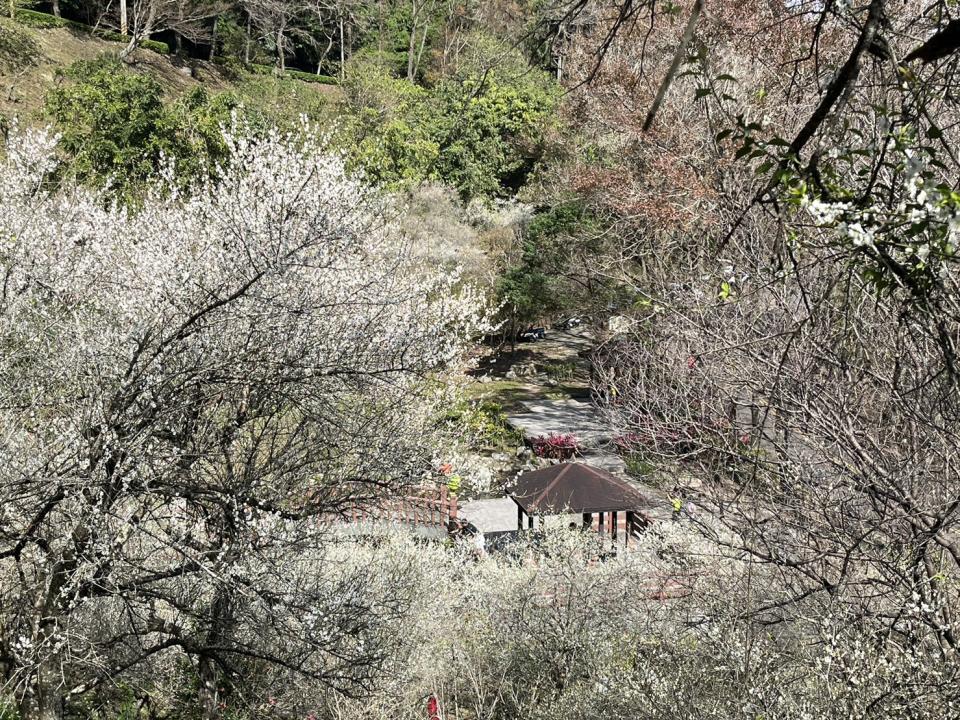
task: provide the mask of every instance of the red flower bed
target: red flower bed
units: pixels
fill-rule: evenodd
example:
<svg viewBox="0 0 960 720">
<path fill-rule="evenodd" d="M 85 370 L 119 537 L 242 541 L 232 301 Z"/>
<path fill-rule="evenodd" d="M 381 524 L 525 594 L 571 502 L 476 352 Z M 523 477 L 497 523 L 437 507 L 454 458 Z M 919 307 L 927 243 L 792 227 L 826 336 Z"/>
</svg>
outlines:
<svg viewBox="0 0 960 720">
<path fill-rule="evenodd" d="M 580 443 L 573 434 L 558 434 L 552 433 L 547 436 L 538 436 L 531 441 L 533 451 L 536 456 L 542 458 L 566 460 L 580 454 Z"/>
</svg>

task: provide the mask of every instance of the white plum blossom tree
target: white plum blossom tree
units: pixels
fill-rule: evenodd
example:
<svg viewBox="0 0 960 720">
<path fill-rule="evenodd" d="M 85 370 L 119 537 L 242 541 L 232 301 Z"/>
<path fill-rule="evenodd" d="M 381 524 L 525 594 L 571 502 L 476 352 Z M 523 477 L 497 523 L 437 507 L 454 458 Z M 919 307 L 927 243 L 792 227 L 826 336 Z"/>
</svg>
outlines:
<svg viewBox="0 0 960 720">
<path fill-rule="evenodd" d="M 258 139 L 228 132 L 229 160 L 185 195 L 179 192 L 174 167 L 153 185 L 139 208 L 123 208 L 88 190 L 56 184 L 55 137 L 45 132 L 13 131 L 0 172 L 0 686 L 17 698 L 22 718 L 55 718 L 98 687 L 164 675 L 176 663 L 189 662 L 204 717 L 218 717 L 226 703 L 251 702 L 242 679 L 258 672 L 279 673 L 353 693 L 372 687 L 391 642 L 385 627 L 406 601 L 402 583 L 374 581 L 368 569 L 325 563 L 331 517 L 352 504 L 418 481 L 437 452 L 438 377 L 457 365 L 466 340 L 486 327 L 482 298 L 452 272 L 418 262 L 392 219 L 390 200 L 346 174 L 342 163 L 308 127 L 302 137 L 272 133 Z"/>
</svg>

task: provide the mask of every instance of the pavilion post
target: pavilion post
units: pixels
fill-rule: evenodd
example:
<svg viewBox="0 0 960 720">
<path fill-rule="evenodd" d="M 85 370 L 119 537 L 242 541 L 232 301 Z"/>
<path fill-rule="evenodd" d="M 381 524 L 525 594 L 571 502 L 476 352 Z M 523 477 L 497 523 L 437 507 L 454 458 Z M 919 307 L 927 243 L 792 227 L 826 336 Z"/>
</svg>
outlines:
<svg viewBox="0 0 960 720">
<path fill-rule="evenodd" d="M 533 530 L 534 528 L 534 515 L 530 514 L 528 516 L 528 529 Z"/>
<path fill-rule="evenodd" d="M 611 538 L 614 545 L 616 544 L 618 533 L 618 511 L 611 511 Z"/>
<path fill-rule="evenodd" d="M 524 513 L 522 507 L 518 504 L 517 510 L 517 514 L 518 530 L 522 531 L 524 526 L 523 521 L 523 517 Z"/>
<path fill-rule="evenodd" d="M 601 535 L 605 534 L 605 514 L 602 512 L 598 512 L 598 531 Z"/>
<path fill-rule="evenodd" d="M 592 513 L 583 513 L 583 517 L 582 524 L 583 529 L 590 529 L 592 525 L 592 519 L 593 521 Z"/>
<path fill-rule="evenodd" d="M 629 547 L 629 543 L 633 530 L 634 519 L 634 515 L 633 511 L 626 511 L 625 526 L 625 548 Z"/>
</svg>

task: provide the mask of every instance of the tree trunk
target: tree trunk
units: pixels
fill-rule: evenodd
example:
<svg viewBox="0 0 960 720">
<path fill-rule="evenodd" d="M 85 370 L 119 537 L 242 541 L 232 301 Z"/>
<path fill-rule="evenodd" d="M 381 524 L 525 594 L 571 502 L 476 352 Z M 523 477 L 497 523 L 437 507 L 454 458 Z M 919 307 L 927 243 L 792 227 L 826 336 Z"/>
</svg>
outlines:
<svg viewBox="0 0 960 720">
<path fill-rule="evenodd" d="M 339 23 L 340 51 L 340 78 L 344 79 L 345 57 L 345 49 L 344 26 L 343 18 L 340 16 Z"/>
<path fill-rule="evenodd" d="M 61 679 L 58 675 L 56 668 L 51 666 L 50 661 L 44 661 L 41 665 L 30 685 L 28 693 L 20 704 L 19 710 L 21 720 L 62 720 L 64 708 L 63 696 L 60 691 Z"/>
<path fill-rule="evenodd" d="M 382 57 L 383 49 L 384 25 L 383 0 L 378 0 L 378 52 Z"/>
<path fill-rule="evenodd" d="M 425 23 L 421 37 L 420 45 L 417 54 L 414 66 L 414 77 L 417 75 L 424 50 L 428 32 L 428 27 Z"/>
<path fill-rule="evenodd" d="M 316 74 L 320 75 L 322 70 L 322 66 L 329 53 L 333 43 L 333 39 L 332 35 L 328 37 L 328 42 L 326 47 L 324 51 L 320 55 L 318 60 Z"/>
<path fill-rule="evenodd" d="M 277 37 L 276 37 L 278 61 L 279 68 L 282 73 L 285 69 L 284 42 L 283 28 L 281 26 L 277 31 Z"/>
<path fill-rule="evenodd" d="M 53 15 L 58 18 L 61 17 L 61 11 L 60 7 L 59 0 L 53 0 L 52 5 Z"/>
<path fill-rule="evenodd" d="M 412 82 L 414 79 L 414 56 L 416 45 L 417 15 L 416 8 L 412 15 L 412 26 L 410 31 L 408 47 L 407 70 L 407 79 Z"/>
<path fill-rule="evenodd" d="M 199 696 L 202 715 L 203 720 L 217 720 L 220 716 L 220 700 L 218 683 L 219 675 L 217 667 L 213 659 L 202 656 L 199 660 Z"/>
<path fill-rule="evenodd" d="M 244 60 L 245 64 L 250 64 L 251 29 L 251 17 L 249 12 L 246 25 L 246 31 L 244 51 Z"/>
<path fill-rule="evenodd" d="M 199 684 L 199 698 L 203 720 L 218 720 L 221 716 L 221 684 L 225 679 L 222 675 L 215 658 L 208 655 L 200 655 L 198 662 Z M 229 635 L 233 617 L 229 597 L 225 591 L 217 591 L 210 608 L 210 625 L 204 643 L 208 647 L 221 646 Z"/>
<path fill-rule="evenodd" d="M 129 31 L 128 24 L 128 13 L 127 0 L 120 0 L 119 6 L 120 8 L 120 33 L 123 35 L 127 35 Z"/>
<path fill-rule="evenodd" d="M 211 37 L 211 43 L 209 55 L 209 59 L 212 63 L 216 57 L 217 37 L 219 15 L 215 15 L 214 18 Z"/>
</svg>

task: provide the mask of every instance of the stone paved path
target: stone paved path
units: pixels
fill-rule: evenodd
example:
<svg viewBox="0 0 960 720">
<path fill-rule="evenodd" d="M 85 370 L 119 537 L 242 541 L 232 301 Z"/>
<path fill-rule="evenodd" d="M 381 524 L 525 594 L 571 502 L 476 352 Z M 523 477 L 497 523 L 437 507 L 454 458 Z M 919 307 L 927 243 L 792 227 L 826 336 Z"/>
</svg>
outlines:
<svg viewBox="0 0 960 720">
<path fill-rule="evenodd" d="M 487 536 L 516 531 L 517 527 L 517 505 L 508 497 L 476 500 L 464 503 L 460 508 L 459 514 L 473 525 L 482 533 Z"/>
<path fill-rule="evenodd" d="M 575 399 L 560 399 L 556 400 L 544 400 L 533 403 L 523 403 L 527 412 L 513 413 L 508 415 L 508 422 L 514 427 L 524 432 L 526 438 L 568 433 L 574 434 L 581 444 L 592 449 L 599 449 L 609 444 L 612 438 L 609 428 L 600 420 L 591 402 Z"/>
<path fill-rule="evenodd" d="M 556 399 L 539 398 L 521 402 L 513 412 L 507 414 L 507 420 L 514 428 L 522 430 L 526 438 L 556 434 L 573 434 L 585 450 L 579 461 L 599 467 L 626 479 L 655 502 L 657 519 L 670 518 L 669 499 L 659 490 L 642 484 L 627 475 L 625 463 L 613 447 L 613 434 L 588 399 L 565 397 Z M 508 497 L 470 501 L 461 506 L 461 516 L 469 521 L 486 537 L 495 537 L 516 531 L 517 516 L 516 505 Z M 584 379 L 588 373 L 587 362 L 583 353 L 593 345 L 590 338 L 578 333 L 555 332 L 548 334 L 548 339 L 530 346 L 535 354 L 532 360 L 534 364 L 545 359 L 575 362 L 578 368 L 577 375 Z M 539 376 L 526 379 L 531 383 L 547 383 L 546 377 Z"/>
</svg>

